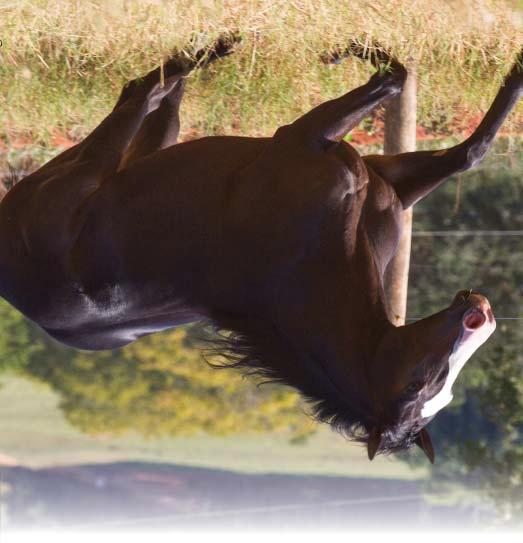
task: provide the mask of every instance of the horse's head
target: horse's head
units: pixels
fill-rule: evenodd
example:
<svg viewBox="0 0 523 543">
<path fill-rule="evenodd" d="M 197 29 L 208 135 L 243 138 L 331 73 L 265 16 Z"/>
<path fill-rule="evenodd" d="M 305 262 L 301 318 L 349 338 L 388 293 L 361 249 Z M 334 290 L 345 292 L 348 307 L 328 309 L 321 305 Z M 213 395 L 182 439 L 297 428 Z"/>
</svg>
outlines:
<svg viewBox="0 0 523 543">
<path fill-rule="evenodd" d="M 465 363 L 476 350 L 495 331 L 496 323 L 488 301 L 484 296 L 472 291 L 459 291 L 448 308 L 429 317 L 405 326 L 390 329 L 384 334 L 379 343 L 373 363 L 369 369 L 369 382 L 374 408 L 374 425 L 369 429 L 368 448 L 369 458 L 373 458 L 376 452 L 404 448 L 412 443 L 418 444 L 433 462 L 434 455 L 429 435 L 423 428 L 433 418 L 435 414 L 452 400 L 452 386 Z"/>
<path fill-rule="evenodd" d="M 301 312 L 299 317 L 289 311 L 289 319 L 276 325 L 269 321 L 240 319 L 218 315 L 213 319 L 222 328 L 234 332 L 221 337 L 216 346 L 218 352 L 227 358 L 226 366 L 239 368 L 261 376 L 266 380 L 279 382 L 296 388 L 311 404 L 311 413 L 318 421 L 327 423 L 350 439 L 367 443 L 370 460 L 379 452 L 391 452 L 409 448 L 413 444 L 419 444 L 432 462 L 434 455 L 428 434 L 424 427 L 452 398 L 451 390 L 458 373 L 477 348 L 493 333 L 496 324 L 486 297 L 471 291 L 460 291 L 448 308 L 434 315 L 406 326 L 396 327 L 387 322 L 384 311 L 378 322 L 370 312 L 358 311 L 356 315 L 349 304 L 336 305 L 342 310 L 334 318 L 327 318 L 328 310 L 338 301 L 333 298 L 325 302 L 324 311 L 316 311 L 319 304 L 311 304 L 311 313 Z M 360 322 L 366 318 L 355 333 L 347 334 L 347 330 L 353 330 L 355 321 Z M 308 322 L 318 314 L 316 321 Z"/>
</svg>

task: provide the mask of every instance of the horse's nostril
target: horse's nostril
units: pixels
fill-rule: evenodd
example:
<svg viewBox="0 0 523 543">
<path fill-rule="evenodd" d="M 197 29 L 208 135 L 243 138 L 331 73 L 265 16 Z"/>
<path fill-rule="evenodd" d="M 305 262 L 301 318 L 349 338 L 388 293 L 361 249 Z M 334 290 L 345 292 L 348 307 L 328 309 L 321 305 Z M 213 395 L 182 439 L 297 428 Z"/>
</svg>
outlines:
<svg viewBox="0 0 523 543">
<path fill-rule="evenodd" d="M 466 316 L 463 322 L 464 325 L 467 329 L 474 330 L 478 328 L 483 325 L 486 320 L 486 316 L 482 311 L 478 310 L 473 310 Z"/>
</svg>

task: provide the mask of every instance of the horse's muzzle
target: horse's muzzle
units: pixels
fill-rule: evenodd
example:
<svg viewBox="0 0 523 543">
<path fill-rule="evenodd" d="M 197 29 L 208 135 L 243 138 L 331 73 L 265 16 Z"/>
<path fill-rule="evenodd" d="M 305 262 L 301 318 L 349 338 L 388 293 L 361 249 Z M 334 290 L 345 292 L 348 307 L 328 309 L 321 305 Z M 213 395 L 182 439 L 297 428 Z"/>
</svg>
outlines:
<svg viewBox="0 0 523 543">
<path fill-rule="evenodd" d="M 451 305 L 452 309 L 462 306 L 465 310 L 463 317 L 463 324 L 465 328 L 471 331 L 478 329 L 487 322 L 492 325 L 495 325 L 495 319 L 488 299 L 484 296 L 472 290 L 461 290 L 456 295 Z"/>
</svg>

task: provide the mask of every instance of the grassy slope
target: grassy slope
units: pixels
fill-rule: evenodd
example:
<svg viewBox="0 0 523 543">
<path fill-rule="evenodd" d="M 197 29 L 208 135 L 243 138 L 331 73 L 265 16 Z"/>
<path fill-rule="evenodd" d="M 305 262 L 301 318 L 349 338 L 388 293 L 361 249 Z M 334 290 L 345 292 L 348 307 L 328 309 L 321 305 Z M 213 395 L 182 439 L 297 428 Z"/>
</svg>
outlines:
<svg viewBox="0 0 523 543">
<path fill-rule="evenodd" d="M 422 477 L 425 470 L 413 470 L 397 459 L 379 457 L 371 464 L 362 448 L 348 443 L 339 436 L 326 429 L 322 430 L 305 444 L 292 446 L 283 437 L 251 434 L 219 438 L 205 436 L 186 438 L 158 439 L 147 441 L 137 436 L 129 436 L 118 438 L 85 436 L 70 426 L 64 419 L 58 407 L 58 397 L 43 385 L 13 377 L 4 377 L 0 395 L 0 466 L 2 454 L 14 458 L 22 465 L 33 467 L 99 462 L 138 460 L 235 470 L 245 472 L 301 473 L 412 479 Z"/>
<path fill-rule="evenodd" d="M 215 0 L 179 0 L 175 2 L 153 2 L 149 0 L 103 0 L 80 2 L 68 0 L 21 0 L 0 8 L 0 127 L 0 143 L 26 138 L 48 144 L 57 130 L 76 140 L 97 124 L 110 109 L 123 82 L 152 68 L 176 46 L 183 46 L 196 36 L 196 47 L 208 42 L 225 29 L 238 29 L 244 37 L 244 47 L 228 59 L 192 76 L 183 108 L 185 135 L 225 133 L 267 134 L 319 102 L 354 87 L 369 77 L 369 67 L 354 59 L 331 69 L 318 62 L 319 52 L 356 37 L 370 41 L 377 39 L 403 59 L 413 56 L 419 58 L 419 120 L 436 132 L 443 133 L 450 123 L 486 108 L 523 41 L 521 17 L 517 4 L 499 0 L 373 0 L 300 0 L 292 2 L 269 0 L 231 0 L 226 3 Z M 521 105 L 512 120 L 519 127 L 523 112 Z"/>
</svg>

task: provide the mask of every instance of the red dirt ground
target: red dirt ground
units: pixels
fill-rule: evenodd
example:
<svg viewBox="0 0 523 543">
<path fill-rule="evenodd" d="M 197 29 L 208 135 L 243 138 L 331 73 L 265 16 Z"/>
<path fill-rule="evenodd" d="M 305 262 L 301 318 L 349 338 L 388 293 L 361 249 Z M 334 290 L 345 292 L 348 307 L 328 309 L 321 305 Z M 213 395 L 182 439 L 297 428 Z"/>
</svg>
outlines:
<svg viewBox="0 0 523 543">
<path fill-rule="evenodd" d="M 458 137 L 465 138 L 471 134 L 483 118 L 483 114 L 467 115 L 462 113 L 457 115 L 445 128 L 444 132 L 435 131 L 428 129 L 422 125 L 417 125 L 417 140 L 421 141 L 437 139 L 441 139 L 451 134 Z M 350 143 L 363 146 L 381 144 L 383 142 L 384 130 L 383 115 L 377 115 L 373 120 L 368 130 L 359 128 L 351 131 Z M 30 134 L 17 131 L 8 127 L 4 128 L 6 136 L 0 139 L 0 153 L 6 152 L 8 148 L 13 149 L 21 149 L 36 143 Z M 51 132 L 51 143 L 52 147 L 66 149 L 79 142 L 55 127 Z M 194 127 L 190 127 L 181 133 L 181 140 L 185 141 L 204 136 Z M 502 130 L 501 135 L 514 135 L 514 133 Z M 520 129 L 515 131 L 521 133 Z"/>
</svg>

